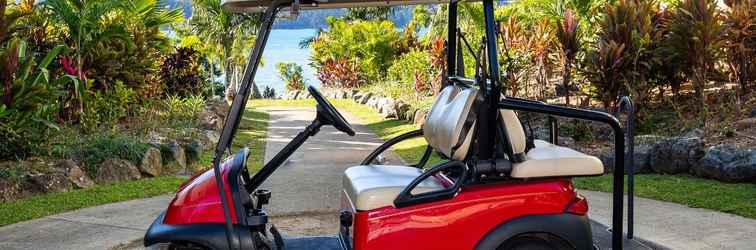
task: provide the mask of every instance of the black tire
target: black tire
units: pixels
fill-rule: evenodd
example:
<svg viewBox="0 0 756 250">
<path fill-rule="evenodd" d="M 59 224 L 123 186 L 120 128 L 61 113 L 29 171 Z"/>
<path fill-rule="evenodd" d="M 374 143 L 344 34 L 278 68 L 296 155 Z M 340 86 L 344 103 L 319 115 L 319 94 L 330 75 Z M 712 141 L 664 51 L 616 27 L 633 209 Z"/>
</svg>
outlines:
<svg viewBox="0 0 756 250">
<path fill-rule="evenodd" d="M 170 243 L 167 247 L 168 250 L 206 250 L 209 249 L 202 246 L 190 243 Z"/>
<path fill-rule="evenodd" d="M 527 235 L 525 236 L 519 236 L 507 241 L 496 249 L 499 250 L 554 250 L 573 249 L 566 245 L 558 239 L 547 239 L 551 237 L 542 237 L 534 235 Z"/>
</svg>

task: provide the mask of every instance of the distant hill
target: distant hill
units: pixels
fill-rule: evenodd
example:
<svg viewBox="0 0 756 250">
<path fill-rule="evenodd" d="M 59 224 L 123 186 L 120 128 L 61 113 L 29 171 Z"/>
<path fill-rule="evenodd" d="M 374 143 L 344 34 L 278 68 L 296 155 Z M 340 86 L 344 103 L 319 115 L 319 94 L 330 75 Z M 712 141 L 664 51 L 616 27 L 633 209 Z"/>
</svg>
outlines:
<svg viewBox="0 0 756 250">
<path fill-rule="evenodd" d="M 326 10 L 302 11 L 295 20 L 279 18 L 274 25 L 274 29 L 310 29 L 327 28 L 326 19 L 327 16 L 342 16 L 347 11 L 344 9 L 328 9 Z M 404 27 L 412 18 L 412 6 L 405 6 L 403 7 L 395 7 L 396 9 L 392 19 L 397 27 Z M 167 0 L 166 3 L 172 8 L 183 8 L 185 18 L 190 18 L 192 14 L 192 0 Z"/>
</svg>

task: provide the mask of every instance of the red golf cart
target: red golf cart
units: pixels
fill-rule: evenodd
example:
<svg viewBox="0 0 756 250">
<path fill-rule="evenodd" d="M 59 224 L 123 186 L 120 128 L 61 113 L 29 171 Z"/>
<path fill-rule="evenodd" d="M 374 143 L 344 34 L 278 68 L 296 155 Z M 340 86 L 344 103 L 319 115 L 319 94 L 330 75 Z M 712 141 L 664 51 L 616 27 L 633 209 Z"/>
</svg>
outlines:
<svg viewBox="0 0 756 250">
<path fill-rule="evenodd" d="M 571 177 L 604 175 L 604 167 L 599 159 L 556 144 L 557 128 L 552 122 L 550 142 L 534 139 L 527 135 L 515 111 L 525 111 L 605 123 L 613 129 L 615 141 L 615 160 L 611 249 L 623 249 L 622 230 L 624 154 L 624 134 L 617 119 L 608 113 L 550 105 L 539 102 L 502 96 L 499 74 L 493 0 L 483 0 L 486 28 L 485 55 L 487 68 L 480 67 L 485 73 L 472 78 L 465 78 L 460 65 L 457 20 L 457 2 L 426 0 L 392 1 L 324 0 L 223 0 L 225 9 L 242 12 L 263 12 L 262 22 L 239 92 L 234 99 L 216 148 L 213 169 L 192 178 L 182 185 L 167 210 L 156 219 L 145 235 L 144 245 L 167 244 L 173 249 L 514 249 L 595 249 L 595 239 L 588 216 L 588 201 L 574 190 Z M 404 5 L 411 4 L 448 4 L 447 76 L 422 128 L 391 139 L 371 153 L 360 165 L 349 168 L 344 172 L 341 211 L 338 235 L 333 237 L 284 238 L 270 222 L 264 208 L 272 192 L 258 188 L 279 166 L 325 124 L 351 135 L 356 134 L 344 117 L 311 85 L 308 90 L 317 102 L 317 117 L 254 175 L 249 174 L 246 165 L 249 150 L 243 149 L 222 162 L 238 127 L 261 56 L 277 13 L 283 9 L 296 13 L 300 10 L 333 8 Z M 376 157 L 396 143 L 414 137 L 424 137 L 429 144 L 420 163 L 406 166 L 374 165 Z M 440 154 L 446 161 L 433 166 L 426 166 L 432 153 Z"/>
</svg>

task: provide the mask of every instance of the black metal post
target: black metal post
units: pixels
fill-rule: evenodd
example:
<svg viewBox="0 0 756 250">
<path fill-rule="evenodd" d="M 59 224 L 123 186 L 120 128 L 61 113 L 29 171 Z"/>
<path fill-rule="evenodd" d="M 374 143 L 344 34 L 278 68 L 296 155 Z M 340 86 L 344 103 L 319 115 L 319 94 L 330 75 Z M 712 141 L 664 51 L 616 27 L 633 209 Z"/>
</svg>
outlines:
<svg viewBox="0 0 756 250">
<path fill-rule="evenodd" d="M 496 143 L 496 136 L 491 135 L 497 135 L 498 105 L 498 101 L 501 96 L 500 86 L 498 82 L 499 74 L 499 67 L 497 53 L 496 27 L 494 13 L 494 0 L 483 0 L 483 4 L 486 27 L 486 40 L 487 64 L 489 73 L 488 76 L 491 79 L 481 79 L 480 86 L 480 91 L 484 97 L 484 101 L 480 106 L 478 114 L 477 151 L 479 159 L 484 160 L 492 159 Z M 486 82 L 490 80 L 490 85 Z"/>
<path fill-rule="evenodd" d="M 635 172 L 634 159 L 634 134 L 633 134 L 635 115 L 635 110 L 634 105 L 630 97 L 626 96 L 623 96 L 620 101 L 619 106 L 619 112 L 627 112 L 626 132 L 628 147 L 626 160 L 628 168 L 627 187 L 628 202 L 627 217 L 627 239 L 633 239 L 634 229 L 634 176 Z"/>
<path fill-rule="evenodd" d="M 458 10 L 457 2 L 453 1 L 448 4 L 448 14 L 447 49 L 446 51 L 447 55 L 447 73 L 450 77 L 457 73 L 456 65 L 457 57 L 457 8 Z"/>
<path fill-rule="evenodd" d="M 223 207 L 226 231 L 225 232 L 229 248 L 234 250 L 240 248 L 240 244 L 239 239 L 234 232 L 233 223 L 231 217 L 229 202 L 227 198 L 220 169 L 220 164 L 225 150 L 230 146 L 246 105 L 254 76 L 261 60 L 261 56 L 277 13 L 279 8 L 285 3 L 276 1 L 263 13 L 261 26 L 246 68 L 242 84 L 235 97 L 232 103 L 229 114 L 226 118 L 218 143 L 216 146 L 213 166 L 216 183 L 220 194 L 221 203 Z"/>
<path fill-rule="evenodd" d="M 624 189 L 624 175 L 625 163 L 624 154 L 625 150 L 624 133 L 619 121 L 613 116 L 603 112 L 589 110 L 585 110 L 546 104 L 542 104 L 510 98 L 500 100 L 499 107 L 503 109 L 521 110 L 522 111 L 542 113 L 557 116 L 601 122 L 610 125 L 614 133 L 615 157 L 615 170 L 613 176 L 613 196 L 612 219 L 612 249 L 622 249 L 623 241 L 623 211 Z"/>
<path fill-rule="evenodd" d="M 558 120 L 552 116 L 548 116 L 549 127 L 550 139 L 551 144 L 556 145 L 558 145 L 559 127 Z"/>
</svg>

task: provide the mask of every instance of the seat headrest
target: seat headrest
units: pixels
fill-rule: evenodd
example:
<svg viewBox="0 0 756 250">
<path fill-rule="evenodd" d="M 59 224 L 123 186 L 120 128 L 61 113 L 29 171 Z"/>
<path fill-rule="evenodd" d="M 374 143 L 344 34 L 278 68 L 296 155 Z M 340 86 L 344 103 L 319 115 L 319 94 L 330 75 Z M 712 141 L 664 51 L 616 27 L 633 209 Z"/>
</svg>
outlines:
<svg viewBox="0 0 756 250">
<path fill-rule="evenodd" d="M 527 143 L 527 138 L 525 132 L 519 119 L 514 111 L 505 109 L 501 109 L 500 112 L 502 122 L 505 127 L 508 138 L 512 147 L 513 154 L 517 157 L 517 155 L 523 155 L 526 153 Z"/>
<path fill-rule="evenodd" d="M 425 138 L 429 145 L 442 154 L 451 159 L 458 160 L 464 160 L 471 145 L 475 123 L 475 112 L 471 112 L 478 94 L 478 90 L 473 88 L 464 88 L 457 86 L 447 86 L 439 93 L 432 106 L 427 116 L 426 121 L 423 126 L 423 130 Z"/>
</svg>

